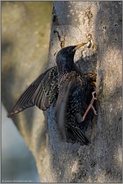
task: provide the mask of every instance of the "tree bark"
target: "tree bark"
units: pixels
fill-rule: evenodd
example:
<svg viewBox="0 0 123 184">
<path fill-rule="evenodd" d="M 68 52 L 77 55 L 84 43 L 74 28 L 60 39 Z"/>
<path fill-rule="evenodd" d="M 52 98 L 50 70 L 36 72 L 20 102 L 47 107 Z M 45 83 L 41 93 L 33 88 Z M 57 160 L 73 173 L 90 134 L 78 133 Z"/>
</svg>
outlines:
<svg viewBox="0 0 123 184">
<path fill-rule="evenodd" d="M 91 128 L 90 134 L 91 144 L 88 146 L 80 146 L 80 144 L 75 144 L 63 142 L 61 140 L 54 117 L 54 111 L 52 106 L 45 112 L 46 122 L 46 137 L 41 135 L 41 123 L 33 122 L 32 127 L 28 123 L 29 128 L 32 133 L 30 138 L 27 129 L 24 128 L 28 125 L 19 123 L 18 128 L 26 140 L 26 136 L 30 141 L 26 141 L 32 152 L 35 158 L 40 178 L 42 182 L 122 182 L 121 166 L 122 162 L 122 139 L 121 108 L 122 110 L 121 101 L 122 71 L 121 52 L 122 44 L 121 46 L 122 36 L 121 38 L 122 31 L 121 27 L 122 23 L 122 2 L 54 2 L 53 10 L 49 55 L 47 68 L 55 65 L 55 57 L 57 53 L 63 46 L 73 45 L 87 41 L 88 34 L 92 34 L 93 44 L 93 48 L 82 48 L 81 52 L 79 50 L 75 57 L 77 64 L 83 72 L 88 72 L 92 71 L 97 72 L 97 91 L 98 117 L 95 118 Z"/>
<path fill-rule="evenodd" d="M 91 139 L 91 145 L 87 146 L 82 146 L 75 144 L 62 143 L 59 138 L 59 133 L 57 129 L 52 110 L 52 108 L 50 108 L 47 121 L 48 133 L 48 149 L 50 153 L 49 162 L 51 167 L 52 178 L 46 181 L 69 182 L 121 182 L 122 180 L 121 172 L 122 148 L 121 144 L 122 140 L 121 125 L 121 74 L 122 74 L 121 69 L 121 35 L 122 31 L 121 26 L 121 2 L 54 2 L 53 19 L 51 31 L 51 44 L 48 62 L 56 61 L 54 55 L 64 43 L 64 46 L 70 45 L 86 41 L 86 37 L 90 34 L 93 36 L 94 47 L 88 50 L 85 48 L 82 50 L 81 55 L 76 55 L 75 60 L 79 58 L 78 64 L 83 72 L 96 71 L 97 69 L 97 85 L 98 107 L 98 115 L 97 122 L 92 126 Z M 81 57 L 82 54 L 83 60 Z"/>
</svg>

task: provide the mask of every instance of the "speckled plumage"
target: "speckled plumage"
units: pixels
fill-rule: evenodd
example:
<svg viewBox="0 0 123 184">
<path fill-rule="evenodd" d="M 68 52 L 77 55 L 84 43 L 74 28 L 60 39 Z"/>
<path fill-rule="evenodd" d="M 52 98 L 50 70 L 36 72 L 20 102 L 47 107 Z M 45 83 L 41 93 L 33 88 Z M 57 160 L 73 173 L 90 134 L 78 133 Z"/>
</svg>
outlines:
<svg viewBox="0 0 123 184">
<path fill-rule="evenodd" d="M 57 68 L 56 66 L 49 69 L 38 77 L 27 89 L 20 97 L 19 99 L 8 116 L 10 116 L 14 114 L 16 114 L 28 108 L 36 105 L 39 109 L 41 109 L 45 111 L 51 104 L 56 97 L 57 99 L 58 91 L 58 75 Z"/>
<path fill-rule="evenodd" d="M 38 77 L 27 89 L 21 96 L 12 110 L 9 114 L 9 116 L 20 112 L 27 108 L 31 107 L 35 105 L 40 109 L 45 110 L 50 107 L 50 106 L 55 101 L 55 111 L 56 121 L 60 130 L 62 138 L 68 141 L 76 142 L 80 142 L 82 144 L 88 144 L 89 141 L 84 134 L 88 126 L 88 122 L 90 118 L 92 113 L 91 108 L 87 116 L 83 122 L 80 121 L 89 104 L 92 98 L 92 92 L 95 91 L 95 86 L 93 82 L 96 80 L 96 74 L 81 74 L 81 72 L 74 62 L 73 60 L 76 50 L 77 46 L 70 46 L 62 49 L 57 53 L 56 60 L 57 66 L 53 67 L 49 69 Z"/>
</svg>

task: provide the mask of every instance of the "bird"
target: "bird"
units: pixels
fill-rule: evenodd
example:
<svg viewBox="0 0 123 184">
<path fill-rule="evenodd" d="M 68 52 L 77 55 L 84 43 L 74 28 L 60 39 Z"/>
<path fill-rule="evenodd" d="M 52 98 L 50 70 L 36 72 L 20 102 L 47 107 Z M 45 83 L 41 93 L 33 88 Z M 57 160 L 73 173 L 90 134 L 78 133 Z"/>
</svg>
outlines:
<svg viewBox="0 0 123 184">
<path fill-rule="evenodd" d="M 88 43 L 82 43 L 77 45 L 69 46 L 63 48 L 57 53 L 56 58 L 56 66 L 50 68 L 40 75 L 25 91 L 20 97 L 11 111 L 9 112 L 8 117 L 18 113 L 30 107 L 36 106 L 40 109 L 44 111 L 48 109 L 54 103 L 54 109 L 56 122 L 62 139 L 68 142 L 72 142 L 73 143 L 78 142 L 82 145 L 88 145 L 90 142 L 88 138 L 86 137 L 85 133 L 88 127 L 89 122 L 92 118 L 93 114 L 97 114 L 95 108 L 95 104 L 96 96 L 95 98 L 96 80 L 96 73 L 91 72 L 93 73 L 83 74 L 74 62 L 74 57 L 76 50 Z"/>
</svg>

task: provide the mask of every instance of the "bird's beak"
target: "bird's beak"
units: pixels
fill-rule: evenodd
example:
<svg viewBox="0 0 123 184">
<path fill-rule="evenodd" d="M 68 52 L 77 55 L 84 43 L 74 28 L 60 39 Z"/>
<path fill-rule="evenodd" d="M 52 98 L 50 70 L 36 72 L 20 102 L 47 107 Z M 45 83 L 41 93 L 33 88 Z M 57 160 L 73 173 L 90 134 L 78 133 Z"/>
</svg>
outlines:
<svg viewBox="0 0 123 184">
<path fill-rule="evenodd" d="M 75 51 L 86 44 L 88 43 L 80 43 L 82 44 L 78 44 L 73 50 Z"/>
</svg>

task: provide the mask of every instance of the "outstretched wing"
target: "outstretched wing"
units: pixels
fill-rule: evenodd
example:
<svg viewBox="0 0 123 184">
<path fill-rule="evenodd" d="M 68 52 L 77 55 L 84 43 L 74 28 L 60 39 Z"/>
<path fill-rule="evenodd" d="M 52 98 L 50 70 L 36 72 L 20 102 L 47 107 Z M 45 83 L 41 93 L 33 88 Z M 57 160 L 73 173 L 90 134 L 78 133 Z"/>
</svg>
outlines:
<svg viewBox="0 0 123 184">
<path fill-rule="evenodd" d="M 53 101 L 57 96 L 58 92 L 58 75 L 57 68 L 56 66 L 49 69 L 38 77 L 26 90 L 20 97 L 19 99 L 8 116 L 10 116 L 14 114 L 18 113 L 26 109 L 27 108 L 31 107 L 35 105 L 40 109 L 45 110 L 50 106 Z"/>
</svg>

